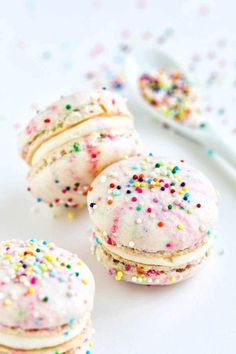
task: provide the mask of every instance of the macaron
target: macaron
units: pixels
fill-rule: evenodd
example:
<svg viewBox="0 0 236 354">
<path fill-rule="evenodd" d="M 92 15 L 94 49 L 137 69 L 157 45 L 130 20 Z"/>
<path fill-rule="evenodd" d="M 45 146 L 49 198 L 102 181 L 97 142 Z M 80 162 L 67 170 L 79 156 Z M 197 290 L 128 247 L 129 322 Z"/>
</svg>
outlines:
<svg viewBox="0 0 236 354">
<path fill-rule="evenodd" d="M 39 113 L 31 120 L 22 133 L 20 139 L 20 153 L 22 157 L 28 164 L 30 168 L 28 176 L 28 189 L 34 196 L 38 202 L 44 202 L 51 206 L 60 205 L 76 207 L 81 207 L 86 201 L 86 195 L 94 178 L 107 166 L 128 156 L 134 156 L 142 150 L 141 144 L 133 123 L 133 118 L 128 109 L 124 98 L 112 92 L 101 90 L 100 91 L 80 92 L 67 97 L 63 97 L 59 101 L 52 104 L 45 110 Z"/>
<path fill-rule="evenodd" d="M 151 155 L 144 157 L 135 157 L 115 163 L 104 170 L 92 183 L 92 189 L 88 194 L 88 207 L 93 226 L 92 249 L 97 258 L 111 275 L 117 280 L 123 280 L 139 284 L 150 285 L 159 285 L 173 284 L 190 277 L 204 264 L 209 257 L 215 239 L 218 210 L 218 198 L 214 187 L 205 175 L 182 160 L 171 160 L 167 158 L 159 158 Z"/>
<path fill-rule="evenodd" d="M 14 239 L 7 241 L 1 241 L 0 246 L 0 354 L 73 354 L 90 354 L 91 342 L 91 313 L 93 305 L 95 286 L 92 274 L 86 265 L 76 255 L 57 247 L 52 243 L 34 240 L 24 241 Z"/>
</svg>

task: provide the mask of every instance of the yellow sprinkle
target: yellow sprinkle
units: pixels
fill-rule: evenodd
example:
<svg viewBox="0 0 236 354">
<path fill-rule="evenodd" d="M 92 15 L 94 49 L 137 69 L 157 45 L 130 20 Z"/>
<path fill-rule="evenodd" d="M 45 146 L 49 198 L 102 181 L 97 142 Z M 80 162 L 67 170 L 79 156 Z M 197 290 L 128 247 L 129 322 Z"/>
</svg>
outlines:
<svg viewBox="0 0 236 354">
<path fill-rule="evenodd" d="M 175 178 L 180 182 L 182 180 L 180 176 L 179 175 L 175 175 Z"/>
<path fill-rule="evenodd" d="M 10 259 L 12 257 L 9 255 L 5 255 L 4 258 L 6 260 Z"/>
<path fill-rule="evenodd" d="M 172 284 L 176 279 L 176 277 L 174 276 L 170 276 L 169 279 L 169 280 Z"/>
<path fill-rule="evenodd" d="M 81 209 L 83 206 L 83 204 L 79 203 L 78 203 L 76 207 L 79 209 Z"/>
<path fill-rule="evenodd" d="M 86 285 L 88 284 L 88 280 L 87 279 L 83 279 L 82 282 L 85 286 Z"/>
<path fill-rule="evenodd" d="M 146 187 L 146 183 L 145 182 L 141 182 L 140 185 L 142 187 Z"/>
<path fill-rule="evenodd" d="M 179 194 L 182 195 L 184 194 L 184 191 L 179 191 Z"/>
<path fill-rule="evenodd" d="M 28 289 L 28 294 L 33 294 L 35 292 L 35 288 L 31 287 L 29 288 Z"/>
<path fill-rule="evenodd" d="M 43 272 L 45 272 L 49 269 L 48 268 L 45 264 L 41 264 L 41 266 L 40 267 Z"/>
<path fill-rule="evenodd" d="M 149 159 L 146 155 L 143 159 L 144 161 L 148 161 Z"/>
<path fill-rule="evenodd" d="M 75 213 L 71 212 L 70 211 L 67 215 L 67 217 L 70 221 L 71 220 L 75 219 Z"/>
<path fill-rule="evenodd" d="M 32 268 L 28 267 L 27 270 L 28 275 L 30 273 L 32 273 Z"/>
<path fill-rule="evenodd" d="M 23 255 L 23 252 L 19 252 L 18 255 L 19 257 L 23 257 L 24 253 Z"/>
<path fill-rule="evenodd" d="M 81 260 L 80 262 L 79 260 L 77 263 L 78 266 L 81 266 L 82 264 Z"/>
<path fill-rule="evenodd" d="M 167 168 L 169 170 L 173 170 L 173 166 L 172 165 L 168 165 Z"/>
<path fill-rule="evenodd" d="M 49 254 L 45 254 L 44 257 L 47 261 L 52 262 L 54 258 L 54 257 Z"/>
<path fill-rule="evenodd" d="M 5 246 L 9 247 L 10 245 L 11 247 L 11 243 L 8 241 L 6 241 L 5 244 Z"/>
<path fill-rule="evenodd" d="M 177 226 L 178 230 L 183 230 L 184 228 L 183 224 L 178 224 Z"/>
<path fill-rule="evenodd" d="M 119 281 L 121 280 L 123 276 L 123 272 L 121 271 L 117 271 L 115 277 L 116 280 Z"/>
<path fill-rule="evenodd" d="M 156 181 L 155 184 L 156 186 L 160 186 L 160 182 L 158 181 Z"/>
<path fill-rule="evenodd" d="M 5 299 L 4 302 L 5 307 L 6 306 L 10 306 L 12 303 L 13 302 L 9 299 Z"/>
<path fill-rule="evenodd" d="M 182 190 L 186 192 L 187 191 L 187 187 L 185 186 L 181 188 L 183 189 Z"/>
<path fill-rule="evenodd" d="M 134 185 L 136 187 L 140 187 L 140 182 L 135 182 Z"/>
<path fill-rule="evenodd" d="M 50 248 L 54 247 L 54 243 L 52 242 L 51 242 L 47 244 L 47 247 Z"/>
</svg>

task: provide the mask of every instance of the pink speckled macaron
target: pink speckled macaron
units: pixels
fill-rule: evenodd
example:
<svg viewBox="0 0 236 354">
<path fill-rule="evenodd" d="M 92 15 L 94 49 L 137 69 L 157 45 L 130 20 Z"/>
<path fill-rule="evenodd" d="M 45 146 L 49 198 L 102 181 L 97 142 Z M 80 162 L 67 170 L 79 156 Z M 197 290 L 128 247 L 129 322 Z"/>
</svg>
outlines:
<svg viewBox="0 0 236 354">
<path fill-rule="evenodd" d="M 127 108 L 124 98 L 112 92 L 102 91 L 81 92 L 62 98 L 32 119 L 21 135 L 20 147 L 21 155 L 30 166 L 28 178 L 28 189 L 35 197 L 38 202 L 43 201 L 51 206 L 58 205 L 81 207 L 86 201 L 86 195 L 94 178 L 107 166 L 128 156 L 134 156 L 142 150 L 139 138 L 134 128 L 133 119 Z"/>
<path fill-rule="evenodd" d="M 118 162 L 105 169 L 93 182 L 92 189 L 88 194 L 88 207 L 93 226 L 93 250 L 98 260 L 104 265 L 108 272 L 118 280 L 124 280 L 139 284 L 162 285 L 175 283 L 190 277 L 207 259 L 213 244 L 216 232 L 216 226 L 218 209 L 216 192 L 210 181 L 200 172 L 183 161 L 173 161 L 166 158 L 155 157 L 151 155 L 146 157 L 136 157 Z"/>
<path fill-rule="evenodd" d="M 0 242 L 0 354 L 89 354 L 91 345 L 91 313 L 93 305 L 95 286 L 93 277 L 89 269 L 76 255 L 57 247 L 53 244 L 45 241 L 29 240 L 30 241 L 10 240 Z"/>
</svg>

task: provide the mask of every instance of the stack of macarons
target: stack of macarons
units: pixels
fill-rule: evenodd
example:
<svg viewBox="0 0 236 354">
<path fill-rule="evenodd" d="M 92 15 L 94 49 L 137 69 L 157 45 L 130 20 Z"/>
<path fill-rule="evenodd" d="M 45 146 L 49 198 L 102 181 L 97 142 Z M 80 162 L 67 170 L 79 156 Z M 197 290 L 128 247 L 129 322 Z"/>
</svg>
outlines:
<svg viewBox="0 0 236 354">
<path fill-rule="evenodd" d="M 181 160 L 176 161 L 150 154 L 145 156 L 130 113 L 123 98 L 113 93 L 105 91 L 93 91 L 62 98 L 32 119 L 25 129 L 21 137 L 21 156 L 26 160 L 30 167 L 28 178 L 29 189 L 38 201 L 43 201 L 51 206 L 60 205 L 77 208 L 87 203 L 93 228 L 92 237 L 92 251 L 110 275 L 116 279 L 146 285 L 165 285 L 177 283 L 190 277 L 206 262 L 212 249 L 216 233 L 218 206 L 217 194 L 210 181 L 199 171 Z M 95 288 L 93 276 L 88 268 L 77 256 L 46 241 L 32 240 L 27 241 L 13 240 L 0 242 L 0 354 L 90 354 L 91 342 L 91 315 Z"/>
<path fill-rule="evenodd" d="M 76 255 L 57 247 L 53 244 L 45 241 L 29 240 L 30 241 L 11 240 L 0 242 L 0 353 L 5 354 L 89 354 L 91 346 L 91 313 L 93 306 L 95 284 L 92 274 L 86 265 Z"/>
<path fill-rule="evenodd" d="M 22 157 L 28 164 L 30 168 L 28 179 L 28 189 L 34 196 L 38 202 L 43 201 L 50 206 L 59 205 L 79 207 L 86 203 L 86 195 L 94 178 L 106 167 L 115 162 L 127 157 L 136 155 L 143 150 L 133 123 L 133 118 L 128 109 L 124 98 L 109 91 L 101 90 L 102 91 L 81 92 L 65 97 L 54 103 L 31 120 L 22 133 L 20 141 L 20 152 Z"/>
</svg>

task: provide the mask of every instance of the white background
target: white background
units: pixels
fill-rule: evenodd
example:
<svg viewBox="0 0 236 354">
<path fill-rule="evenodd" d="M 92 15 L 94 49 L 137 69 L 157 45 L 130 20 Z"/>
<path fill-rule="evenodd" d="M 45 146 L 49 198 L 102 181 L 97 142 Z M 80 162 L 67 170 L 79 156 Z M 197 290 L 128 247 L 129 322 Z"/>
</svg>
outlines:
<svg viewBox="0 0 236 354">
<path fill-rule="evenodd" d="M 221 195 L 220 206 L 219 234 L 214 258 L 204 270 L 191 280 L 175 286 L 150 288 L 118 282 L 106 275 L 102 267 L 90 254 L 89 240 L 90 226 L 86 209 L 82 210 L 74 220 L 69 220 L 66 215 L 60 218 L 38 206 L 26 191 L 25 177 L 27 169 L 17 152 L 17 134 L 24 121 L 34 114 L 35 109 L 42 107 L 62 94 L 70 93 L 77 89 L 106 83 L 106 66 L 113 72 L 119 60 L 116 56 L 118 44 L 125 42 L 137 46 L 140 39 L 151 38 L 154 44 L 170 26 L 174 33 L 173 38 L 161 47 L 175 56 L 185 65 L 192 55 L 203 57 L 213 45 L 219 64 L 212 63 L 207 66 L 218 65 L 218 70 L 225 73 L 224 77 L 219 79 L 218 86 L 210 92 L 215 114 L 222 105 L 231 113 L 220 122 L 227 128 L 230 119 L 230 131 L 235 124 L 234 86 L 222 87 L 225 75 L 236 81 L 236 37 L 235 6 L 233 1 L 160 1 L 154 0 L 98 1 L 58 1 L 17 0 L 13 1 L 1 1 L 0 22 L 0 211 L 0 238 L 41 238 L 54 241 L 59 245 L 79 254 L 91 268 L 95 276 L 97 288 L 93 318 L 95 330 L 93 352 L 97 354 L 225 354 L 236 354 L 235 338 L 236 332 L 236 279 L 235 274 L 236 220 L 236 179 L 234 173 L 214 157 L 209 158 L 206 151 L 160 127 L 130 100 L 130 109 L 135 113 L 137 126 L 149 150 L 162 155 L 185 159 L 202 170 L 214 183 Z M 86 79 L 87 72 L 95 72 L 93 80 Z M 196 74 L 202 75 L 201 64 Z"/>
</svg>

